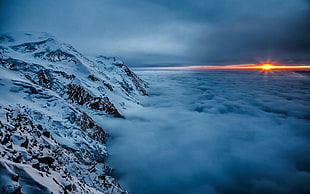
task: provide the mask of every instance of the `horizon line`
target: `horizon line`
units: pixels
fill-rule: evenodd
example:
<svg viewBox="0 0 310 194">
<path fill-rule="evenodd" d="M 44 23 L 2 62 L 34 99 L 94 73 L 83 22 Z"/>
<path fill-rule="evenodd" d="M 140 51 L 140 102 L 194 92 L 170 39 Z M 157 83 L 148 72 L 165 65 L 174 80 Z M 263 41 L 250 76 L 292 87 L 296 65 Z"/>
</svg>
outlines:
<svg viewBox="0 0 310 194">
<path fill-rule="evenodd" d="M 268 66 L 268 70 L 283 69 L 310 69 L 310 65 L 306 64 L 293 64 L 295 65 L 289 64 L 291 65 L 283 64 L 282 64 L 262 63 L 264 64 L 243 64 L 223 65 L 210 65 L 182 66 L 177 66 L 157 67 L 133 67 L 133 69 L 137 69 L 162 70 L 186 70 L 213 69 L 261 69 L 267 70 L 266 66 Z"/>
</svg>

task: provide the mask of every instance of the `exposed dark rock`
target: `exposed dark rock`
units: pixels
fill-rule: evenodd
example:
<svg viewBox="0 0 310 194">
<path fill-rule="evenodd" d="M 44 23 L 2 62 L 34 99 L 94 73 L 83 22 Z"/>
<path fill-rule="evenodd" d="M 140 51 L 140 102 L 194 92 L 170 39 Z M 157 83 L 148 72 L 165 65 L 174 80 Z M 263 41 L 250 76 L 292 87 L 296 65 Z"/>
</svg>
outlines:
<svg viewBox="0 0 310 194">
<path fill-rule="evenodd" d="M 43 158 L 38 158 L 39 162 L 42 163 L 50 165 L 55 161 L 55 159 L 51 157 L 41 157 Z"/>
<path fill-rule="evenodd" d="M 55 71 L 55 73 L 61 74 L 64 78 L 69 79 L 74 79 L 76 76 L 73 74 L 70 75 L 65 72 L 61 71 Z"/>
<path fill-rule="evenodd" d="M 113 91 L 113 89 L 112 85 L 111 85 L 108 83 L 104 81 L 103 82 L 104 86 L 106 87 L 111 91 Z"/>
<path fill-rule="evenodd" d="M 97 110 L 104 111 L 109 114 L 113 115 L 116 117 L 122 117 L 118 111 L 115 107 L 110 101 L 108 97 L 94 97 L 87 92 L 82 86 L 73 84 L 69 84 L 67 87 L 67 91 L 68 97 L 71 101 L 76 103 L 80 105 L 84 105 L 84 104 L 92 109 Z"/>
<path fill-rule="evenodd" d="M 75 63 L 75 64 L 77 63 L 76 60 L 73 60 L 71 59 L 76 57 L 73 56 L 73 55 L 62 51 L 62 50 L 59 49 L 55 51 L 52 51 L 46 55 L 45 59 L 46 59 L 51 62 L 59 62 L 65 60 L 71 60 Z"/>
<path fill-rule="evenodd" d="M 92 167 L 87 170 L 90 172 L 95 172 L 96 170 L 96 166 L 94 164 Z"/>
<path fill-rule="evenodd" d="M 80 126 L 83 131 L 87 131 L 87 129 L 92 129 L 87 133 L 89 137 L 102 143 L 105 143 L 106 137 L 108 136 L 101 127 L 96 124 L 92 118 L 87 115 L 87 114 L 83 112 L 81 116 L 77 118 L 76 123 Z"/>
<path fill-rule="evenodd" d="M 77 61 L 76 60 L 71 58 L 71 59 L 68 60 L 68 62 L 72 62 L 71 61 L 75 64 L 77 64 Z"/>
<path fill-rule="evenodd" d="M 0 36 L 0 42 L 8 41 L 9 42 L 14 42 L 14 38 L 8 35 L 2 35 L 4 36 Z"/>
<path fill-rule="evenodd" d="M 106 176 L 107 175 L 103 174 L 98 177 L 99 178 L 101 179 L 104 180 Z"/>
<path fill-rule="evenodd" d="M 3 139 L 1 143 L 3 145 L 7 144 L 11 139 L 9 134 L 6 134 Z"/>
<path fill-rule="evenodd" d="M 42 134 L 47 137 L 50 138 L 51 136 L 49 131 L 45 130 Z"/>
<path fill-rule="evenodd" d="M 87 102 L 91 101 L 93 98 L 82 86 L 73 84 L 69 84 L 68 86 L 67 84 L 67 91 L 68 97 L 71 101 L 76 103 L 80 105 L 84 105 Z"/>
<path fill-rule="evenodd" d="M 70 185 L 66 185 L 65 187 L 65 191 L 66 190 L 71 192 L 73 189 L 73 187 L 70 183 Z"/>
<path fill-rule="evenodd" d="M 21 69 L 18 67 L 20 67 L 24 68 L 23 69 L 27 67 L 27 63 L 21 60 L 15 59 L 8 57 L 10 58 L 5 59 L 1 59 L 1 63 L 3 67 L 13 71 L 17 71 Z"/>
<path fill-rule="evenodd" d="M 32 78 L 30 75 L 25 74 L 25 77 L 30 81 L 33 83 L 37 84 Z"/>
<path fill-rule="evenodd" d="M 43 57 L 46 52 L 38 52 L 34 54 L 34 57 L 39 57 L 39 58 Z"/>
<path fill-rule="evenodd" d="M 13 46 L 11 46 L 12 49 L 16 51 L 20 49 L 23 49 L 23 51 L 28 52 L 32 52 L 37 50 L 36 44 L 34 43 L 24 43 L 19 45 Z"/>
<path fill-rule="evenodd" d="M 43 71 L 39 71 L 37 74 L 39 82 L 38 82 L 40 86 L 47 88 L 51 89 L 49 88 L 51 88 L 52 79 L 48 71 L 46 70 L 41 70 Z"/>
<path fill-rule="evenodd" d="M 93 81 L 99 81 L 101 80 L 93 75 L 89 75 L 88 78 Z"/>
<path fill-rule="evenodd" d="M 116 117 L 122 117 L 115 107 L 110 101 L 108 97 L 104 96 L 106 97 L 94 97 L 92 101 L 89 102 L 90 109 L 91 108 L 97 110 L 105 111 L 106 112 L 110 114 L 115 116 Z"/>
<path fill-rule="evenodd" d="M 118 67 L 123 67 L 125 65 L 123 63 L 115 62 L 112 64 Z M 116 60 L 114 57 L 114 62 Z"/>
<path fill-rule="evenodd" d="M 42 125 L 38 124 L 40 125 L 37 125 L 37 127 L 39 130 L 43 130 L 43 129 Z"/>
<path fill-rule="evenodd" d="M 42 41 L 34 42 L 28 42 L 13 46 L 10 46 L 13 50 L 23 52 L 33 52 L 39 49 L 38 48 L 38 47 L 48 42 L 53 41 L 55 40 L 53 38 L 49 38 L 47 39 Z"/>
<path fill-rule="evenodd" d="M 130 92 L 134 90 L 134 88 L 132 88 L 124 79 L 122 83 L 121 82 L 121 86 L 126 92 Z"/>
<path fill-rule="evenodd" d="M 20 163 L 21 160 L 23 155 L 21 154 L 17 155 L 17 156 L 13 158 L 13 162 L 18 163 Z"/>
<path fill-rule="evenodd" d="M 23 147 L 27 148 L 29 143 L 29 141 L 27 137 L 26 136 L 26 140 L 21 144 L 21 147 Z"/>
<path fill-rule="evenodd" d="M 12 180 L 17 182 L 19 179 L 19 175 L 12 175 Z"/>
<path fill-rule="evenodd" d="M 22 186 L 20 186 L 11 193 L 13 194 L 23 194 L 21 190 L 22 188 Z"/>
<path fill-rule="evenodd" d="M 30 85 L 21 83 L 14 83 L 14 85 L 19 86 L 21 86 L 21 90 L 24 90 L 25 93 L 34 94 L 38 94 L 39 92 L 36 88 Z"/>
<path fill-rule="evenodd" d="M 40 163 L 36 163 L 32 165 L 32 167 L 37 169 L 40 170 Z"/>
<path fill-rule="evenodd" d="M 134 84 L 136 88 L 137 89 L 144 95 L 148 95 L 145 89 L 145 87 L 147 87 L 142 80 L 138 77 L 125 65 L 122 66 L 122 67 L 126 73 L 129 78 L 131 79 Z"/>
</svg>

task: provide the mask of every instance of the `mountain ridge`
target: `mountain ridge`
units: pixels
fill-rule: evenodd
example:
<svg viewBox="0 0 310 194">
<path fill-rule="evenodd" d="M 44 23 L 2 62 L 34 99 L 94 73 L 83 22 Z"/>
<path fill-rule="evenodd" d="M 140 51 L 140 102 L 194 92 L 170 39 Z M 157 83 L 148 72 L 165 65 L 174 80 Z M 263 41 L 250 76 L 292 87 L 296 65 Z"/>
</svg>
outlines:
<svg viewBox="0 0 310 194">
<path fill-rule="evenodd" d="M 47 33 L 1 33 L 0 38 L 1 74 L 0 83 L 1 96 L 0 109 L 0 152 L 1 156 L 0 163 L 0 176 L 7 181 L 0 184 L 0 190 L 5 193 L 31 193 L 35 192 L 50 193 L 128 193 L 115 180 L 112 176 L 113 169 L 103 163 L 108 155 L 105 144 L 108 136 L 104 129 L 95 122 L 91 115 L 109 116 L 124 118 L 122 112 L 126 107 L 141 106 L 137 98 L 142 95 L 146 95 L 147 83 L 134 74 L 120 59 L 113 57 L 85 57 L 70 45 L 62 42 Z M 43 179 L 37 179 L 38 175 Z"/>
</svg>

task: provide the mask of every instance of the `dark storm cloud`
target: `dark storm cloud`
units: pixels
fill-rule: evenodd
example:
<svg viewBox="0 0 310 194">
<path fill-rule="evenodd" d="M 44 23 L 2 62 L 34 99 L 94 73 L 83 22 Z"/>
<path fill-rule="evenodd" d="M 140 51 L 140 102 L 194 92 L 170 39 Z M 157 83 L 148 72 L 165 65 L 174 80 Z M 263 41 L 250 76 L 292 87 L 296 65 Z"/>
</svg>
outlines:
<svg viewBox="0 0 310 194">
<path fill-rule="evenodd" d="M 249 63 L 256 62 L 270 58 L 279 62 L 309 62 L 310 40 L 309 36 L 310 32 L 310 16 L 309 1 L 289 1 L 284 3 L 280 1 L 270 1 L 271 3 L 260 1 L 254 2 L 252 1 L 244 4 L 241 8 L 237 6 L 228 14 L 229 18 L 225 18 L 222 22 L 215 23 L 211 31 L 204 36 L 200 42 L 205 43 L 199 47 L 197 56 L 203 62 L 207 61 L 219 63 L 228 63 L 233 61 L 237 63 Z M 248 10 L 248 12 L 242 12 L 242 10 Z"/>
<path fill-rule="evenodd" d="M 88 1 L 76 0 L 57 0 L 53 1 L 35 0 L 24 1 L 20 0 L 2 0 L 0 6 L 0 14 L 1 18 L 0 31 L 46 31 L 72 44 L 79 50 L 87 54 L 95 54 L 116 55 L 121 57 L 131 65 L 160 64 L 205 64 L 209 62 L 225 63 L 248 62 L 270 56 L 278 58 L 283 61 L 288 59 L 292 62 L 297 59 L 307 60 L 310 46 L 308 35 L 310 31 L 309 26 L 309 1 L 303 0 L 254 0 L 250 1 L 244 0 L 237 0 L 233 1 L 227 0 L 183 0 L 175 1 L 153 0 L 144 1 L 134 0 L 92 0 Z"/>
</svg>

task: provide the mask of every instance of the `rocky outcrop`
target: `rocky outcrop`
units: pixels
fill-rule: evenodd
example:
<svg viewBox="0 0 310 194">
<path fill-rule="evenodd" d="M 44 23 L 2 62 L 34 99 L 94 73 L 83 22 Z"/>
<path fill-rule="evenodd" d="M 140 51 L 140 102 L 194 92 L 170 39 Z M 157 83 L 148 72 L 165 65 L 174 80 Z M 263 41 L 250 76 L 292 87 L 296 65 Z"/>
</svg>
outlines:
<svg viewBox="0 0 310 194">
<path fill-rule="evenodd" d="M 1 157 L 0 164 L 0 173 L 2 178 L 10 178 L 10 181 L 5 181 L 0 183 L 0 189 L 1 193 L 12 193 L 25 192 L 25 188 L 29 187 L 35 183 L 37 189 L 44 189 L 47 193 L 53 190 L 46 185 L 54 185 L 59 193 L 92 193 L 91 188 L 95 186 L 100 191 L 109 193 L 109 190 L 113 190 L 116 193 L 126 193 L 114 180 L 111 176 L 112 169 L 102 163 L 102 159 L 98 158 L 97 153 L 90 158 L 87 153 L 74 153 L 60 145 L 54 137 L 47 133 L 50 129 L 43 128 L 42 125 L 36 123 L 33 117 L 21 112 L 26 112 L 31 111 L 19 107 L 19 110 L 4 107 L 0 107 L 0 113 L 5 115 L 5 120 L 0 119 L 0 153 Z M 79 125 L 83 126 L 84 130 L 96 127 L 99 127 L 85 113 L 76 121 Z M 44 179 L 51 182 L 41 182 L 34 179 L 34 177 L 29 175 L 29 170 L 40 175 Z M 94 139 L 100 138 L 105 139 L 105 133 L 98 133 L 97 131 L 98 136 L 94 135 Z M 94 182 L 86 181 L 91 176 Z M 31 190 L 35 192 L 35 187 Z"/>
<path fill-rule="evenodd" d="M 39 71 L 37 74 L 38 80 L 38 84 L 43 87 L 50 89 L 51 88 L 52 80 L 51 76 L 50 76 L 48 71 L 46 70 L 41 70 L 43 71 Z"/>
<path fill-rule="evenodd" d="M 78 118 L 77 116 L 76 123 L 79 127 L 80 126 L 83 131 L 87 132 L 87 135 L 91 138 L 102 143 L 106 143 L 106 138 L 109 136 L 105 132 L 100 126 L 96 124 L 94 120 L 84 112 L 82 112 L 82 113 Z"/>
<path fill-rule="evenodd" d="M 59 50 L 49 52 L 44 58 L 49 61 L 52 62 L 59 62 L 65 60 L 72 61 L 75 65 L 77 62 L 78 61 L 73 58 L 76 58 L 72 55 L 68 53 L 62 51 L 58 49 Z"/>
<path fill-rule="evenodd" d="M 97 110 L 104 111 L 116 117 L 122 117 L 115 107 L 110 101 L 108 97 L 94 97 L 87 92 L 84 88 L 79 85 L 72 84 L 68 84 L 70 85 L 67 85 L 67 91 L 68 97 L 71 101 L 80 105 L 86 105 L 92 109 Z"/>
<path fill-rule="evenodd" d="M 147 86 L 146 83 L 137 76 L 125 65 L 123 65 L 123 68 L 128 77 L 132 80 L 133 83 L 137 90 L 141 92 L 144 95 L 148 95 L 146 91 Z"/>
</svg>

